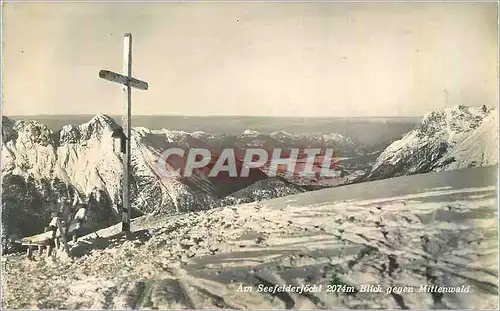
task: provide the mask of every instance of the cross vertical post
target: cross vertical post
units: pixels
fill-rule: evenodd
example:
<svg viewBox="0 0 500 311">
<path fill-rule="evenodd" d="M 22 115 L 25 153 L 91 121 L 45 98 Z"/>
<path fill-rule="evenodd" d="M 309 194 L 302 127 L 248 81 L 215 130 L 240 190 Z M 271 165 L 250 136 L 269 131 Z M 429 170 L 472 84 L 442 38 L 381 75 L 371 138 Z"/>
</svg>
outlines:
<svg viewBox="0 0 500 311">
<path fill-rule="evenodd" d="M 123 120 L 123 129 L 118 129 L 119 134 L 113 133 L 112 138 L 121 137 L 126 140 L 123 161 L 122 194 L 122 201 L 121 210 L 118 211 L 122 218 L 122 231 L 130 231 L 131 213 L 130 191 L 131 169 L 131 128 L 131 92 L 133 87 L 142 90 L 148 90 L 148 83 L 134 78 L 132 76 L 132 37 L 130 33 L 125 33 L 124 38 L 123 67 L 123 74 L 119 74 L 108 70 L 100 70 L 99 75 L 100 78 L 123 85 L 123 89 L 127 96 L 126 107 L 126 111 Z"/>
<path fill-rule="evenodd" d="M 132 76 L 132 38 L 130 33 L 124 34 L 124 54 L 123 73 L 128 79 L 128 80 L 124 89 L 126 91 L 127 97 L 126 117 L 123 123 L 123 127 L 126 131 L 126 138 L 127 136 L 126 145 L 125 156 L 123 160 L 124 173 L 123 174 L 123 199 L 122 222 L 122 231 L 130 231 L 131 208 L 130 199 L 130 184 L 129 177 L 130 179 L 131 151 L 131 90 L 130 79 Z"/>
</svg>

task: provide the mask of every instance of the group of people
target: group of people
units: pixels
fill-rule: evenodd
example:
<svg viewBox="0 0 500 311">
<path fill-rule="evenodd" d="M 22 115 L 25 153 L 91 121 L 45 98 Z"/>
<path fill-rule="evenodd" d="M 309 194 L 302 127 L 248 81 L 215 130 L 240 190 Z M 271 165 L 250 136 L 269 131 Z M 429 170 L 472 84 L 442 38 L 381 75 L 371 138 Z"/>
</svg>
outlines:
<svg viewBox="0 0 500 311">
<path fill-rule="evenodd" d="M 72 206 L 65 206 L 64 202 L 59 201 L 59 207 L 53 208 L 49 225 L 45 227 L 44 232 L 52 232 L 51 238 L 47 240 L 44 244 L 39 247 L 40 255 L 42 255 L 45 249 L 47 249 L 47 256 L 51 256 L 54 250 L 60 249 L 62 240 L 63 238 L 65 243 L 69 238 L 72 242 L 76 242 L 81 235 L 84 221 L 87 214 L 89 203 L 78 204 L 78 199 L 76 196 Z M 30 250 L 28 250 L 28 257 L 31 257 Z M 62 230 L 63 237 L 61 234 Z M 76 209 L 76 212 L 73 214 Z"/>
</svg>

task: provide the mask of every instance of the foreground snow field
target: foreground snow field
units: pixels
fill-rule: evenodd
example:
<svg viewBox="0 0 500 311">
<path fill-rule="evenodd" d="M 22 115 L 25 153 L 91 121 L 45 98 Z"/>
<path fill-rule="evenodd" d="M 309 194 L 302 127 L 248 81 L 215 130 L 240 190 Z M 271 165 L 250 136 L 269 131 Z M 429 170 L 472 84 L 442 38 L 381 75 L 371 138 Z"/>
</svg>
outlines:
<svg viewBox="0 0 500 311">
<path fill-rule="evenodd" d="M 144 308 L 148 309 L 201 308 L 462 308 L 490 309 L 498 307 L 498 257 L 497 166 L 409 176 L 352 185 L 299 194 L 271 200 L 175 216 L 142 217 L 133 222 L 133 232 L 128 240 L 118 232 L 119 226 L 107 228 L 82 238 L 72 250 L 74 258 L 70 260 L 38 258 L 31 262 L 20 255 L 10 255 L 3 258 L 3 282 L 4 308 Z M 299 286 L 306 284 L 322 286 L 322 291 L 303 293 L 259 293 L 259 287 L 277 285 Z M 463 293 L 441 293 L 418 290 L 425 285 L 468 287 L 471 291 Z M 361 285 L 381 285 L 382 292 L 359 292 Z M 385 292 L 389 288 L 402 287 L 415 292 Z M 326 292 L 338 288 L 344 293 Z M 354 285 L 356 292 L 349 291 Z"/>
</svg>

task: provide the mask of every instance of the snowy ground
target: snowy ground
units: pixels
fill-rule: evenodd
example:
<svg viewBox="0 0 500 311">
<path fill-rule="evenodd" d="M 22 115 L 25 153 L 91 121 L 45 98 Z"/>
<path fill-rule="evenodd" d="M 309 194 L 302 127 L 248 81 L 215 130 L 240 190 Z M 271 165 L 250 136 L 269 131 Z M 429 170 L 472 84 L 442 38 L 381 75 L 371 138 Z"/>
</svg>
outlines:
<svg viewBox="0 0 500 311">
<path fill-rule="evenodd" d="M 305 193 L 272 200 L 171 217 L 139 218 L 133 224 L 133 233 L 128 240 L 118 232 L 118 227 L 107 228 L 83 238 L 73 249 L 73 260 L 39 258 L 31 262 L 18 254 L 2 258 L 4 308 L 133 308 L 160 309 L 187 308 L 432 308 L 464 308 L 487 309 L 498 308 L 498 222 L 495 166 L 396 178 Z M 322 284 L 322 290 L 310 293 L 258 293 L 259 286 Z M 440 293 L 419 292 L 419 287 L 426 284 L 445 286 L 470 286 L 470 293 Z M 361 285 L 381 285 L 383 293 L 359 293 Z M 386 293 L 386 289 L 393 286 L 405 286 L 416 291 L 408 293 Z M 356 292 L 333 293 L 328 291 L 328 284 L 337 284 L 342 289 L 356 288 Z"/>
</svg>

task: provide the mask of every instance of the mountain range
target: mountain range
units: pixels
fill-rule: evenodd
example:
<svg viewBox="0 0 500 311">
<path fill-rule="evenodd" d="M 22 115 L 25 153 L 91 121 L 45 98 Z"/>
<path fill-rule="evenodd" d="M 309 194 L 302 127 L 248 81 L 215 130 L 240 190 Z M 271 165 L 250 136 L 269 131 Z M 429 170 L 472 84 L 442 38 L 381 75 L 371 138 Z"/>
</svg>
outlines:
<svg viewBox="0 0 500 311">
<path fill-rule="evenodd" d="M 408 133 L 388 146 L 362 143 L 355 139 L 336 133 L 318 133 L 294 134 L 281 130 L 266 134 L 249 128 L 236 135 L 197 131 L 192 133 L 165 129 L 153 130 L 143 127 L 135 127 L 132 131 L 132 168 L 131 191 L 133 216 L 150 215 L 168 215 L 199 211 L 221 206 L 262 200 L 324 187 L 436 171 L 491 165 L 498 162 L 498 117 L 495 108 L 457 106 L 449 109 L 431 112 Z M 97 114 L 87 122 L 77 125 L 66 125 L 55 131 L 40 122 L 29 120 L 14 120 L 2 116 L 2 222 L 4 251 L 11 249 L 11 239 L 40 232 L 48 222 L 51 211 L 59 208 L 58 204 L 69 205 L 73 200 L 90 201 L 90 210 L 85 230 L 90 232 L 119 222 L 117 204 L 120 200 L 121 182 L 123 167 L 119 152 L 113 148 L 112 131 L 120 127 L 109 115 Z M 325 181 L 311 178 L 305 180 L 284 176 L 268 177 L 266 173 L 267 166 L 251 169 L 249 177 L 243 178 L 224 176 L 209 177 L 205 169 L 196 169 L 191 177 L 167 178 L 160 175 L 157 168 L 157 161 L 162 151 L 173 147 L 185 149 L 205 148 L 217 155 L 224 147 L 242 151 L 248 148 L 333 148 L 338 158 L 337 168 L 341 173 L 340 177 Z M 166 165 L 175 170 L 181 164 L 171 159 Z M 235 164 L 241 168 L 241 158 Z"/>
<path fill-rule="evenodd" d="M 111 117 L 99 113 L 89 121 L 79 125 L 66 125 L 57 131 L 53 131 L 43 124 L 32 120 L 14 120 L 2 117 L 2 169 L 4 246 L 11 237 L 17 237 L 39 232 L 48 221 L 52 211 L 75 200 L 91 202 L 86 231 L 91 231 L 117 222 L 119 218 L 117 208 L 120 198 L 123 166 L 119 151 L 113 148 L 112 132 L 120 127 Z M 270 134 L 264 134 L 248 130 L 238 135 L 217 135 L 198 131 L 193 133 L 171 130 L 152 130 L 142 127 L 132 129 L 131 149 L 132 167 L 131 192 L 133 215 L 175 214 L 206 209 L 227 204 L 250 201 L 306 191 L 302 185 L 295 184 L 279 176 L 270 179 L 263 169 L 252 168 L 248 177 L 231 177 L 221 174 L 210 178 L 206 169 L 195 169 L 192 176 L 176 178 L 161 176 L 156 165 L 161 153 L 168 148 L 205 148 L 215 155 L 220 153 L 223 148 L 241 150 L 252 147 L 272 148 L 285 147 L 329 147 L 345 151 L 345 155 L 357 155 L 363 152 L 363 147 L 340 134 L 295 136 L 282 131 Z M 181 163 L 170 158 L 166 165 L 173 169 L 178 169 Z M 241 159 L 236 164 L 241 168 Z"/>
</svg>

